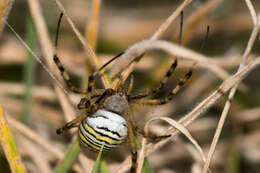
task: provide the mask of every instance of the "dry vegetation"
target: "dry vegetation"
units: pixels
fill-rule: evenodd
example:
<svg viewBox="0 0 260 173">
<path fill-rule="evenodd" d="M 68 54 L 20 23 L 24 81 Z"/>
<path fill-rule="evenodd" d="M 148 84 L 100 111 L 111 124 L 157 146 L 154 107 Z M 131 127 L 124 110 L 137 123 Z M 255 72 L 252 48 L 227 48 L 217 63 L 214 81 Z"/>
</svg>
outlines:
<svg viewBox="0 0 260 173">
<path fill-rule="evenodd" d="M 259 48 L 260 2 L 253 0 L 232 0 L 228 1 L 216 0 L 189 0 L 174 2 L 164 0 L 147 2 L 137 1 L 124 2 L 95 0 L 91 1 L 75 1 L 63 0 L 41 1 L 37 0 L 17 1 L 12 6 L 12 1 L 4 0 L 0 4 L 0 27 L 6 25 L 0 36 L 0 107 L 3 107 L 4 115 L 0 112 L 0 125 L 2 150 L 0 160 L 0 172 L 37 172 L 44 173 L 57 172 L 64 164 L 65 154 L 74 147 L 76 131 L 58 137 L 54 131 L 64 123 L 74 118 L 80 112 L 75 108 L 81 96 L 68 92 L 52 60 L 53 52 L 53 43 L 57 21 L 60 11 L 65 13 L 59 37 L 58 54 L 77 86 L 86 86 L 87 75 L 120 51 L 126 52 L 115 64 L 108 67 L 109 76 L 104 76 L 96 85 L 110 87 L 109 78 L 121 73 L 125 79 L 132 73 L 135 79 L 134 92 L 139 92 L 157 85 L 172 62 L 173 57 L 178 56 L 178 69 L 168 83 L 166 88 L 156 97 L 160 98 L 172 89 L 178 81 L 190 68 L 195 69 L 192 78 L 170 103 L 162 106 L 145 106 L 133 105 L 132 109 L 140 126 L 157 134 L 172 134 L 171 138 L 155 143 L 150 143 L 140 137 L 139 141 L 141 145 L 138 158 L 138 173 L 143 169 L 143 162 L 147 159 L 152 170 L 157 173 L 210 172 L 255 173 L 260 172 L 260 80 L 259 75 L 260 53 Z M 127 142 L 113 152 L 104 154 L 101 173 L 107 166 L 111 172 L 127 172 L 131 166 L 129 146 Z M 97 154 L 82 149 L 79 155 L 75 150 L 76 158 L 72 165 L 68 164 L 69 172 L 90 173 L 94 164 Z M 4 130 L 11 127 L 18 149 L 18 155 L 11 155 L 7 142 L 10 133 Z M 182 46 L 177 45 L 180 10 L 184 10 L 184 22 Z M 38 56 L 32 57 L 30 52 L 6 24 L 5 19 Z M 207 24 L 211 27 L 208 40 L 201 51 L 200 45 L 205 35 Z M 134 62 L 128 69 L 126 65 L 133 59 Z M 137 57 L 145 53 L 141 59 Z"/>
</svg>

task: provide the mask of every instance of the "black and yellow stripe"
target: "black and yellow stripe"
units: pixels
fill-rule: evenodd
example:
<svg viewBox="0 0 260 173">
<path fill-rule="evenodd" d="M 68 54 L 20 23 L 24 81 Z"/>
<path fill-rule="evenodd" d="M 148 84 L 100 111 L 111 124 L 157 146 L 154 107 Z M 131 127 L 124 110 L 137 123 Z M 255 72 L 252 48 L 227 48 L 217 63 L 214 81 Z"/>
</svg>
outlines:
<svg viewBox="0 0 260 173">
<path fill-rule="evenodd" d="M 102 122 L 100 126 L 91 126 L 87 120 L 82 121 L 79 127 L 78 133 L 80 142 L 83 146 L 88 148 L 93 151 L 99 151 L 102 147 L 103 145 L 103 150 L 106 151 L 113 150 L 111 149 L 118 147 L 124 140 L 126 138 L 116 131 L 114 131 L 105 126 L 102 126 Z M 90 119 L 94 119 L 97 117 L 87 117 Z M 101 118 L 107 119 L 107 117 L 98 117 Z"/>
</svg>

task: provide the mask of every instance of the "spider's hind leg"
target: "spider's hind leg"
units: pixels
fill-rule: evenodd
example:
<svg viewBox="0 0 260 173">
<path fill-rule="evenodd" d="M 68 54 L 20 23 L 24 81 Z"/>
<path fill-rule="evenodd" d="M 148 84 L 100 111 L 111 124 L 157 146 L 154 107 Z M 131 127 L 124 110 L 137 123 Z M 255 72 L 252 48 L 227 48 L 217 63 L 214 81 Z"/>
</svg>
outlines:
<svg viewBox="0 0 260 173">
<path fill-rule="evenodd" d="M 164 87 L 168 80 L 174 72 L 178 64 L 177 58 L 175 58 L 174 61 L 169 69 L 166 73 L 162 80 L 161 79 L 160 83 L 158 87 L 149 89 L 143 93 L 138 94 L 136 95 L 130 96 L 130 101 L 132 101 L 144 98 L 145 97 L 155 94 L 159 92 Z"/>
<path fill-rule="evenodd" d="M 148 105 L 160 105 L 165 104 L 171 101 L 173 98 L 179 91 L 184 85 L 191 77 L 192 75 L 193 69 L 191 69 L 185 74 L 184 78 L 180 80 L 175 88 L 173 89 L 172 90 L 165 98 L 161 99 L 157 99 L 143 100 L 139 100 L 135 102 Z"/>
<path fill-rule="evenodd" d="M 86 94 L 86 91 L 82 89 L 80 89 L 74 86 L 68 74 L 65 70 L 65 69 L 61 63 L 57 55 L 55 54 L 53 57 L 53 59 L 61 74 L 61 75 L 63 78 L 69 89 L 70 90 L 73 92 L 81 94 Z"/>
</svg>

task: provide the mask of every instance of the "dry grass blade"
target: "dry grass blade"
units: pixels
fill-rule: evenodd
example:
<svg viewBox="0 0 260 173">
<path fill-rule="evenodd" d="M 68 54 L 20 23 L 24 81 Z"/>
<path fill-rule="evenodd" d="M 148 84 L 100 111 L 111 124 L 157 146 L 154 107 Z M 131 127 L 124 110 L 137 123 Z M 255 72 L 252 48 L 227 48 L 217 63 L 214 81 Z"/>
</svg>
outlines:
<svg viewBox="0 0 260 173">
<path fill-rule="evenodd" d="M 258 24 L 257 23 L 257 16 L 253 5 L 252 4 L 251 0 L 245 0 L 246 3 L 249 9 L 252 19 L 254 25 Z"/>
<path fill-rule="evenodd" d="M 96 48 L 97 40 L 97 36 L 99 25 L 99 16 L 101 5 L 101 0 L 93 0 L 92 3 L 92 8 L 91 17 L 88 24 L 86 28 L 86 39 L 91 46 L 94 51 Z"/>
<path fill-rule="evenodd" d="M 205 164 L 203 169 L 203 173 L 206 173 L 209 167 L 210 162 L 212 158 L 220 135 L 223 128 L 224 123 L 228 114 L 229 110 L 231 106 L 231 101 L 233 98 L 236 92 L 237 86 L 238 88 L 238 82 L 231 90 L 228 96 L 228 100 L 226 102 L 222 113 L 213 139 L 209 152 L 206 164 Z M 239 72 L 243 66 L 244 67 L 245 64 L 248 59 L 249 54 L 253 46 L 253 45 L 258 33 L 260 25 L 260 13 L 259 13 L 255 27 L 254 27 L 251 35 L 247 46 L 245 51 L 243 55 L 243 60 L 240 65 L 238 69 Z"/>
<path fill-rule="evenodd" d="M 48 142 L 32 130 L 21 123 L 13 118 L 9 115 L 8 118 L 8 120 L 11 126 L 15 129 L 20 132 L 20 134 L 24 135 L 25 136 L 36 143 L 43 148 L 52 155 L 56 158 L 58 159 L 62 159 L 64 156 L 63 151 L 60 150 L 52 144 Z"/>
<path fill-rule="evenodd" d="M 170 16 L 166 19 L 164 23 L 161 24 L 161 25 L 154 33 L 151 37 L 150 39 L 152 40 L 156 40 L 159 39 L 162 34 L 166 31 L 169 26 L 177 17 L 181 12 L 188 4 L 192 2 L 192 0 L 185 0 Z"/>
<path fill-rule="evenodd" d="M 148 135 L 148 130 L 151 123 L 152 122 L 156 120 L 161 120 L 165 121 L 171 125 L 171 126 L 179 131 L 187 137 L 197 150 L 201 158 L 201 161 L 205 163 L 206 162 L 206 158 L 202 149 L 198 143 L 192 136 L 188 130 L 187 128 L 186 128 L 181 124 L 174 120 L 170 118 L 164 117 L 157 117 L 150 119 L 146 124 L 144 128 L 145 131 Z M 142 142 L 142 148 L 139 155 L 137 173 L 141 173 L 146 150 L 146 139 L 144 138 Z"/>
<path fill-rule="evenodd" d="M 37 32 L 44 56 L 45 57 L 48 64 L 48 66 L 55 75 L 55 76 L 59 76 L 56 67 L 53 62 L 52 57 L 53 59 L 53 53 L 51 41 L 48 33 L 47 30 L 46 24 L 42 15 L 40 5 L 38 0 L 28 0 L 29 5 L 31 13 L 35 23 L 36 29 L 37 27 Z M 55 90 L 59 98 L 59 100 L 62 106 L 66 120 L 70 120 L 74 118 L 75 116 L 75 112 L 69 101 L 67 97 L 61 89 L 55 85 Z"/>
<path fill-rule="evenodd" d="M 0 139 L 1 145 L 3 148 L 4 152 L 9 164 L 12 173 L 26 173 L 26 170 L 20 155 L 16 146 L 16 143 L 14 137 L 10 128 L 6 120 L 2 106 L 0 104 Z"/>
<path fill-rule="evenodd" d="M 48 160 L 46 156 L 43 152 L 39 150 L 38 146 L 33 143 L 25 138 L 22 138 L 21 135 L 18 139 L 20 143 L 25 151 L 35 164 L 37 168 L 36 168 L 39 173 L 52 173 L 50 165 L 48 164 Z M 42 157 L 39 157 L 40 156 Z"/>
</svg>

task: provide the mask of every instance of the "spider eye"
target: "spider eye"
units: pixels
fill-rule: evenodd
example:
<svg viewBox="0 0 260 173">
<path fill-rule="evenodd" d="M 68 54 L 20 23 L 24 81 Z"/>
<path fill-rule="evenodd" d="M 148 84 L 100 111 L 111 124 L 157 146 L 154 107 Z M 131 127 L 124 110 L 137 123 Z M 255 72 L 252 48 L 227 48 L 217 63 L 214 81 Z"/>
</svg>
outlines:
<svg viewBox="0 0 260 173">
<path fill-rule="evenodd" d="M 120 97 L 124 96 L 124 92 L 123 91 L 119 91 L 119 96 L 122 96 Z"/>
</svg>

